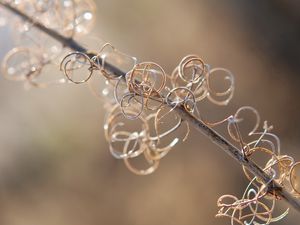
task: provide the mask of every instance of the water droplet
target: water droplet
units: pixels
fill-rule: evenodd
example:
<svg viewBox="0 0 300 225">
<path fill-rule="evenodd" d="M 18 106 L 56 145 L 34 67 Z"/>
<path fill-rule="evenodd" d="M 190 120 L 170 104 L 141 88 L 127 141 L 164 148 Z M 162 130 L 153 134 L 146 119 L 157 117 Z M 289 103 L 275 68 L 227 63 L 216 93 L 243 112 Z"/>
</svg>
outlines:
<svg viewBox="0 0 300 225">
<path fill-rule="evenodd" d="M 93 16 L 91 12 L 86 12 L 86 14 L 85 12 L 83 16 L 85 20 L 91 20 Z"/>
<path fill-rule="evenodd" d="M 105 97 L 106 96 L 109 94 L 109 91 L 106 87 L 105 89 L 103 89 L 102 93 Z"/>
</svg>

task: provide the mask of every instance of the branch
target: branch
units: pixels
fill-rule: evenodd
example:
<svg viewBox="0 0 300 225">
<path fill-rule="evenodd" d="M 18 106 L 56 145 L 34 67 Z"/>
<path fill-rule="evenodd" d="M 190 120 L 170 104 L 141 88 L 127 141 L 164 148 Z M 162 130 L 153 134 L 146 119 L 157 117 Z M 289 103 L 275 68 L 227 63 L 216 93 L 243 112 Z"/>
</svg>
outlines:
<svg viewBox="0 0 300 225">
<path fill-rule="evenodd" d="M 180 115 L 182 119 L 187 121 L 195 127 L 199 131 L 209 138 L 225 152 L 237 161 L 241 165 L 247 169 L 254 175 L 266 183 L 268 183 L 268 188 L 269 192 L 275 192 L 276 196 L 280 197 L 286 200 L 286 202 L 295 208 L 300 213 L 300 201 L 292 195 L 279 184 L 275 181 L 256 164 L 252 161 L 244 156 L 241 150 L 236 147 L 218 133 L 211 128 L 202 121 L 198 119 L 193 115 L 187 111 L 185 109 L 181 104 L 175 108 L 176 112 Z M 48 28 L 31 17 L 27 15 L 19 10 L 6 3 L 0 2 L 1 7 L 2 6 L 11 12 L 21 17 L 25 21 L 32 24 L 34 27 L 47 34 L 52 38 L 58 41 L 64 46 L 69 48 L 75 51 L 84 53 L 91 57 L 96 55 L 92 53 L 89 53 L 87 49 L 77 42 L 72 38 L 65 37 L 54 30 Z M 125 78 L 126 73 L 112 64 L 106 63 L 106 69 L 118 76 L 122 76 Z M 101 60 L 99 63 L 101 64 Z"/>
</svg>

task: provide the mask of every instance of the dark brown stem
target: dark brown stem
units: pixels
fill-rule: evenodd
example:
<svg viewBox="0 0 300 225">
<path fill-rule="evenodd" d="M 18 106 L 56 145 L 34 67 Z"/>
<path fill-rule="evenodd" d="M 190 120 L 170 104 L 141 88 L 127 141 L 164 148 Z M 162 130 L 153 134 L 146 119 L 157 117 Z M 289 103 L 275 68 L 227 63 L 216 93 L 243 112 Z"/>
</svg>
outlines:
<svg viewBox="0 0 300 225">
<path fill-rule="evenodd" d="M 224 151 L 247 169 L 254 175 L 268 184 L 268 188 L 270 192 L 274 191 L 276 195 L 284 199 L 300 213 L 300 201 L 282 187 L 281 185 L 274 181 L 270 181 L 273 179 L 251 160 L 244 157 L 242 151 L 233 145 L 227 140 L 211 128 L 202 121 L 198 119 L 187 111 L 185 109 L 183 106 L 177 106 L 175 110 L 181 117 L 183 119 L 187 121 L 191 124 L 199 131 L 209 138 Z M 54 30 L 48 28 L 31 17 L 22 12 L 6 3 L 0 2 L 0 6 L 1 5 L 8 10 L 21 17 L 25 21 L 32 24 L 38 29 L 47 34 L 59 42 L 63 45 L 75 51 L 76 51 L 88 54 L 90 57 L 94 56 L 93 54 L 88 52 L 89 51 L 73 39 L 65 37 Z M 123 76 L 124 78 L 126 74 L 121 70 L 115 66 L 110 64 L 106 64 L 106 69 L 118 76 Z"/>
</svg>

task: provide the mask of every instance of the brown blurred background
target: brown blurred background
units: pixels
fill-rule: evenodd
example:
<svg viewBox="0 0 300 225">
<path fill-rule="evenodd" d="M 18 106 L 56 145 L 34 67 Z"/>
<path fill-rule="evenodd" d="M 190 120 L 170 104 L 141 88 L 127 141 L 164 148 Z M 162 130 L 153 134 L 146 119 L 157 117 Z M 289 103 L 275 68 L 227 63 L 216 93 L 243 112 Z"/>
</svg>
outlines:
<svg viewBox="0 0 300 225">
<path fill-rule="evenodd" d="M 0 81 L 0 224 L 7 225 L 93 225 L 98 224 L 113 225 L 117 224 L 130 225 L 170 224 L 174 225 L 201 224 L 229 224 L 228 220 L 213 218 L 217 211 L 216 200 L 223 194 L 234 194 L 240 197 L 247 184 L 247 180 L 242 174 L 240 166 L 205 137 L 194 130 L 186 143 L 178 145 L 162 162 L 159 169 L 152 175 L 141 177 L 130 173 L 125 167 L 122 161 L 114 159 L 110 154 L 103 133 L 103 123 L 105 112 L 102 101 L 93 97 L 85 85 L 70 85 L 25 91 L 20 83 L 8 81 L 1 76 Z M 260 113 L 262 118 L 275 126 L 274 132 L 281 138 L 283 154 L 288 154 L 300 161 L 300 121 L 299 112 L 300 80 L 298 76 L 300 71 L 300 5 L 298 0 L 284 1 L 280 0 L 266 1 L 226 0 L 228 1 L 204 0 L 141 1 L 137 0 L 99 0 L 95 30 L 91 35 L 109 41 L 122 51 L 135 56 L 141 61 L 150 60 L 159 63 L 170 73 L 184 55 L 194 53 L 200 55 L 210 65 L 228 68 L 235 74 L 236 82 L 235 96 L 228 110 L 232 112 L 242 105 L 253 105 Z M 10 29 L 6 27 L 0 29 L 0 58 L 13 46 L 10 35 Z M 291 209 L 290 215 L 278 224 L 299 224 L 300 214 Z M 221 107 L 217 112 L 209 112 L 216 115 L 223 112 Z"/>
</svg>

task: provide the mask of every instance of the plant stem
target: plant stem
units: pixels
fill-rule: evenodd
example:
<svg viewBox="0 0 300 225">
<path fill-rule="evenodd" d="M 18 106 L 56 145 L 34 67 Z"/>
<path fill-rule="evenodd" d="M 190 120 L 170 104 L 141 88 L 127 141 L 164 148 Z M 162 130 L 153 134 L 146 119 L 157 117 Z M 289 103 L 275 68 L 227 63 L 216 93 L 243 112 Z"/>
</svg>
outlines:
<svg viewBox="0 0 300 225">
<path fill-rule="evenodd" d="M 254 162 L 247 158 L 245 158 L 241 150 L 236 147 L 223 137 L 203 122 L 187 111 L 185 109 L 182 105 L 176 107 L 176 111 L 181 117 L 183 119 L 187 121 L 191 124 L 199 131 L 209 138 L 224 151 L 233 158 L 240 164 L 247 168 L 251 173 L 266 183 L 268 183 L 269 192 L 275 192 L 277 197 L 278 196 L 284 199 L 300 213 L 300 201 L 296 198 L 279 184 L 274 181 L 269 181 L 273 179 L 258 166 Z M 88 54 L 91 58 L 95 55 L 93 53 L 89 53 L 87 49 L 81 45 L 72 38 L 68 38 L 51 29 L 46 27 L 42 24 L 34 19 L 16 8 L 13 7 L 7 3 L 0 2 L 2 6 L 11 12 L 21 17 L 25 21 L 32 24 L 34 27 L 47 34 L 51 37 L 59 42 L 64 46 L 76 51 Z M 106 68 L 111 72 L 119 76 L 125 77 L 126 73 L 121 70 L 117 67 L 106 62 Z M 99 63 L 101 64 L 101 60 Z"/>
</svg>

